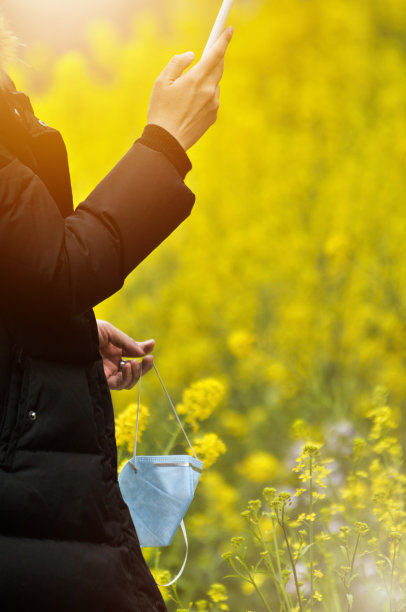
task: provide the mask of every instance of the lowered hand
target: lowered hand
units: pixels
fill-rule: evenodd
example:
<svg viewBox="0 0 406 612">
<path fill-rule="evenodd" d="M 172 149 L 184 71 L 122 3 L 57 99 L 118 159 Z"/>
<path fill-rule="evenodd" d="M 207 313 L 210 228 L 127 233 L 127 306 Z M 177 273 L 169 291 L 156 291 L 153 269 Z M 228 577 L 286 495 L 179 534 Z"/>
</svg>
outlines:
<svg viewBox="0 0 406 612">
<path fill-rule="evenodd" d="M 153 364 L 153 356 L 147 354 L 152 351 L 155 345 L 155 341 L 151 339 L 143 342 L 137 342 L 107 321 L 97 320 L 99 343 L 99 350 L 103 360 L 104 372 L 110 389 L 114 390 L 131 389 L 138 381 L 140 377 L 140 362 L 136 359 L 128 360 L 120 371 L 120 362 L 125 357 L 145 357 L 142 360 L 142 373 L 143 375 L 151 369 Z"/>
</svg>

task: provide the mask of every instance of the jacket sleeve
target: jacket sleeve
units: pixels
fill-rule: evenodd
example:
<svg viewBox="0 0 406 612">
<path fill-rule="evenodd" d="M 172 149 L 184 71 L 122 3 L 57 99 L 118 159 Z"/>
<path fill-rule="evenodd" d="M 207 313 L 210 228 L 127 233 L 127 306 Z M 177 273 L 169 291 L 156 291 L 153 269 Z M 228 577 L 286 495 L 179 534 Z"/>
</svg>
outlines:
<svg viewBox="0 0 406 612">
<path fill-rule="evenodd" d="M 154 124 L 147 124 L 145 127 L 141 136 L 136 142 L 140 142 L 157 151 L 163 152 L 176 168 L 178 171 L 182 179 L 184 179 L 186 175 L 191 169 L 192 165 L 186 152 L 176 138 L 169 132 L 161 126 Z"/>
<path fill-rule="evenodd" d="M 163 153 L 137 142 L 87 198 L 69 217 L 63 218 L 44 184 L 32 171 L 4 149 L 0 148 L 0 276 L 3 306 L 15 312 L 51 317 L 55 315 L 70 317 L 85 312 L 116 292 L 122 286 L 127 275 L 190 214 L 195 198 L 174 166 Z"/>
</svg>

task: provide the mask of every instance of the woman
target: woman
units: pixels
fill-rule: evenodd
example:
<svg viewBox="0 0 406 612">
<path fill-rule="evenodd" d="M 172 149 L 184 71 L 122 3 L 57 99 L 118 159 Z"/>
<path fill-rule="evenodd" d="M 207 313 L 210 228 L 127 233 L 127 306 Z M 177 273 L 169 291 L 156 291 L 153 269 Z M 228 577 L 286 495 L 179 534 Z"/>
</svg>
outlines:
<svg viewBox="0 0 406 612">
<path fill-rule="evenodd" d="M 139 378 L 138 360 L 119 368 L 123 356 L 143 357 L 153 349 L 153 341 L 137 343 L 106 322 L 96 322 L 92 308 L 121 288 L 128 274 L 188 216 L 196 198 L 183 182 L 191 166 L 186 152 L 216 120 L 225 52 L 233 31 L 227 28 L 205 59 L 183 74 L 194 58 L 188 54 L 175 55 L 157 79 L 149 102 L 148 123 L 141 137 L 88 197 L 74 212 L 66 151 L 60 134 L 36 118 L 29 101 L 2 71 L 0 98 L 0 273 L 1 284 L 0 327 L 0 604 L 3 611 L 48 611 L 149 612 L 167 609 L 143 559 L 134 527 L 118 487 L 113 411 L 109 388 L 130 388 Z M 0 32 L 0 61 L 4 62 L 9 38 L 3 26 Z M 151 355 L 144 357 L 144 372 L 152 367 Z"/>
</svg>

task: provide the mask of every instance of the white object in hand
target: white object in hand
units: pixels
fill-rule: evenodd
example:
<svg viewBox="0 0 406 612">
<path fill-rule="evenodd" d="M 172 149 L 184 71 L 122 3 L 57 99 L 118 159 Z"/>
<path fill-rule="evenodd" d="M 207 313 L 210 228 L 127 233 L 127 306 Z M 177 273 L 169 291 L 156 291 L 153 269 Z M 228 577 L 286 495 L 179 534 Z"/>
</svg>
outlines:
<svg viewBox="0 0 406 612">
<path fill-rule="evenodd" d="M 216 41 L 220 35 L 223 29 L 226 22 L 234 0 L 224 0 L 221 7 L 216 20 L 209 38 L 203 53 L 202 58 L 206 55 L 208 51 Z"/>
</svg>

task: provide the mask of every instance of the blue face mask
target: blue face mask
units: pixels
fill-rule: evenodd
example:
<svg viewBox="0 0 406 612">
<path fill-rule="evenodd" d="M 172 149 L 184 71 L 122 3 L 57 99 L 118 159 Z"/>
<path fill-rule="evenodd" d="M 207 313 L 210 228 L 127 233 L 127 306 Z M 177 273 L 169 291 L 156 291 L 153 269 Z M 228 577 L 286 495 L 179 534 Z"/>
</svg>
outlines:
<svg viewBox="0 0 406 612">
<path fill-rule="evenodd" d="M 133 456 L 125 465 L 121 471 L 118 480 L 122 496 L 129 508 L 141 547 L 157 547 L 170 545 L 177 530 L 181 526 L 188 549 L 187 538 L 183 518 L 191 502 L 203 468 L 203 464 L 197 457 L 179 418 L 163 382 L 154 363 L 154 368 L 163 387 L 179 424 L 193 453 L 194 457 L 187 455 L 142 456 L 136 456 L 141 384 L 141 376 L 139 383 L 138 406 L 134 450 Z M 170 584 L 177 580 L 184 568 L 188 551 L 181 570 L 178 576 Z"/>
</svg>

